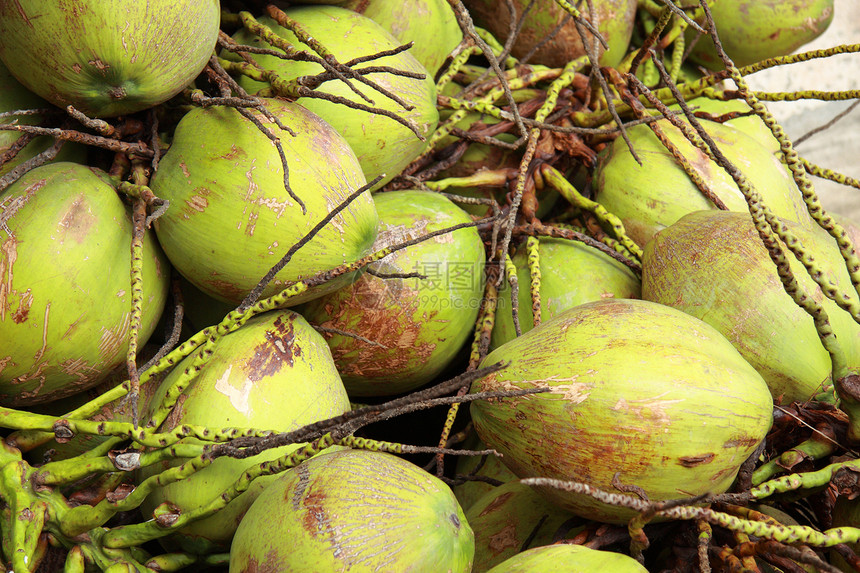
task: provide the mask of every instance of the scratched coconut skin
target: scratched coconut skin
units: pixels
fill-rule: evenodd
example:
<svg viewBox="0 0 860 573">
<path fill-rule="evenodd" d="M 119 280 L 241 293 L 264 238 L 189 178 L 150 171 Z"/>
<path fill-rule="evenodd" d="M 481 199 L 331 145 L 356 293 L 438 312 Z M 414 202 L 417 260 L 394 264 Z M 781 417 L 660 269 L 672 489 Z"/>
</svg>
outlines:
<svg viewBox="0 0 860 573">
<path fill-rule="evenodd" d="M 372 180 L 378 175 L 386 175 L 377 188 L 402 171 L 425 148 L 425 143 L 406 127 L 388 117 L 350 108 L 318 98 L 302 97 L 296 102 L 317 114 L 336 129 L 348 142 L 358 158 L 367 180 Z M 316 40 L 331 49 L 333 55 L 342 62 L 396 48 L 401 44 L 388 32 L 370 19 L 349 10 L 334 6 L 305 6 L 286 9 L 284 14 L 294 19 Z M 409 78 L 385 73 L 369 73 L 366 77 L 400 98 L 415 109 L 408 110 L 370 87 L 354 81 L 353 85 L 373 101 L 372 107 L 384 109 L 414 123 L 422 136 L 427 137 L 435 130 L 439 117 L 436 105 L 436 91 L 432 76 L 408 51 L 356 65 L 354 69 L 375 66 L 389 66 L 396 69 L 425 75 L 424 79 Z M 285 81 L 308 75 L 312 76 L 323 72 L 323 68 L 314 62 L 288 61 L 271 56 L 254 54 L 254 58 L 264 68 L 274 71 Z M 340 80 L 335 79 L 323 83 L 316 89 L 364 105 L 370 105 Z M 291 32 L 267 16 L 258 20 L 299 49 L 305 48 Z M 236 41 L 243 44 L 267 48 L 271 46 L 243 29 L 233 35 Z M 250 94 L 268 86 L 243 76 L 238 81 Z"/>
<path fill-rule="evenodd" d="M 150 185 L 158 196 L 170 201 L 171 208 L 155 222 L 156 234 L 173 266 L 189 281 L 209 296 L 235 305 L 240 302 L 291 247 L 346 198 L 366 183 L 355 155 L 343 138 L 321 119 L 297 104 L 267 98 L 264 105 L 297 135 L 292 137 L 258 113 L 257 118 L 279 136 L 288 162 L 290 187 L 307 207 L 306 215 L 284 188 L 282 162 L 273 143 L 259 129 L 233 109 L 217 106 L 193 109 L 180 121 L 173 141 Z M 376 236 L 377 216 L 370 192 L 363 193 L 298 251 L 263 292 L 263 296 L 274 295 L 290 283 L 358 259 L 367 253 Z M 347 284 L 353 275 L 347 275 L 290 301 L 295 304 Z"/>
<path fill-rule="evenodd" d="M 657 231 L 670 225 L 689 212 L 717 208 L 708 200 L 646 125 L 639 125 L 627 131 L 641 162 L 640 166 L 621 137 L 617 139 L 601 153 L 595 177 L 596 200 L 621 219 L 630 237 L 643 247 Z M 726 157 L 743 172 L 776 216 L 808 226 L 812 224 L 801 195 L 788 170 L 761 142 L 730 126 L 704 121 L 706 130 Z M 681 132 L 664 119 L 659 124 L 668 138 L 680 151 L 715 195 L 732 211 L 747 212 L 748 206 L 742 194 L 728 173 L 685 139 Z"/>
<path fill-rule="evenodd" d="M 486 445 L 499 451 L 506 465 L 519 477 L 543 477 L 581 481 L 609 492 L 618 492 L 612 480 L 641 488 L 651 501 L 724 492 L 731 484 L 740 466 L 764 438 L 772 420 L 772 398 L 764 381 L 721 334 L 702 321 L 671 308 L 641 300 L 612 299 L 576 306 L 490 353 L 481 365 L 510 362 L 506 368 L 474 382 L 472 393 L 520 388 L 550 388 L 551 392 L 516 398 L 472 402 L 471 413 L 477 432 Z M 589 497 L 547 488 L 541 491 L 553 501 L 576 514 L 599 521 L 621 523 L 635 515 L 631 510 L 605 505 Z"/>
<path fill-rule="evenodd" d="M 59 162 L 32 169 L 4 192 L 0 206 L 0 217 L 7 219 L 0 232 L 0 405 L 34 404 L 62 398 L 90 388 L 126 362 L 131 305 L 129 245 L 132 239 L 131 215 L 113 187 L 118 183 L 99 170 L 72 163 Z M 143 239 L 142 277 L 143 299 L 138 345 L 142 347 L 154 330 L 166 301 L 169 282 L 169 265 L 151 233 Z"/>
<path fill-rule="evenodd" d="M 200 74 L 212 54 L 219 31 L 220 0 L 148 0 L 144 2 L 129 2 L 125 0 L 80 0 L 62 2 L 39 0 L 0 1 L 0 58 L 27 88 L 62 108 L 70 104 L 89 116 L 105 117 L 136 112 L 162 103 L 180 92 Z"/>
<path fill-rule="evenodd" d="M 300 310 L 310 323 L 359 335 L 378 343 L 371 344 L 351 336 L 325 333 L 338 369 L 351 396 L 372 396 L 391 395 L 415 389 L 433 379 L 452 361 L 467 339 L 478 315 L 482 293 L 485 258 L 484 245 L 475 227 L 469 227 L 440 235 L 393 253 L 370 266 L 372 270 L 384 274 L 422 273 L 426 278 L 383 278 L 365 273 L 355 283 L 305 304 Z M 374 198 L 380 218 L 380 229 L 374 249 L 381 249 L 456 225 L 472 222 L 469 216 L 448 199 L 437 193 L 407 190 L 377 194 Z"/>
<path fill-rule="evenodd" d="M 176 407 L 160 429 L 165 432 L 183 424 L 220 428 L 229 427 L 267 429 L 281 432 L 297 429 L 305 425 L 342 414 L 350 409 L 349 401 L 324 339 L 293 311 L 272 311 L 250 319 L 241 329 L 227 335 L 218 342 L 211 357 L 180 398 Z M 248 459 L 220 458 L 211 465 L 183 480 L 163 487 L 151 493 L 142 506 L 144 515 L 150 515 L 157 505 L 168 500 L 186 512 L 214 499 L 232 484 L 245 469 L 287 454 L 300 446 L 292 445 L 269 450 Z M 249 489 L 215 515 L 183 528 L 174 540 L 187 550 L 211 549 L 209 542 L 221 550 L 226 548 L 243 514 L 274 476 L 255 479 Z M 178 365 L 164 381 L 150 403 L 157 406 L 169 388 L 199 354 L 195 352 Z M 165 461 L 140 471 L 139 481 L 184 461 Z M 200 443 L 187 437 L 180 442 Z"/>
<path fill-rule="evenodd" d="M 320 455 L 286 472 L 268 487 L 248 511 L 238 529 L 230 551 L 230 573 L 279 573 L 306 571 L 348 571 L 352 573 L 389 572 L 406 573 L 468 573 L 472 567 L 474 536 L 449 486 L 414 464 L 390 454 L 363 450 L 343 450 Z"/>
</svg>

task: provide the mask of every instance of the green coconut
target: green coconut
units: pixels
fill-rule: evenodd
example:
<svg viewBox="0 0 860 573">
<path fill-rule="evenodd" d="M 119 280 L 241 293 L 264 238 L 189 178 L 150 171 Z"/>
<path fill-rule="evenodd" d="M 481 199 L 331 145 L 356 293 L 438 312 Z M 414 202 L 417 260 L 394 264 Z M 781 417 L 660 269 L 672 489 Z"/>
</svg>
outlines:
<svg viewBox="0 0 860 573">
<path fill-rule="evenodd" d="M 527 549 L 552 543 L 557 532 L 569 521 L 576 518 L 570 513 L 553 504 L 536 490 L 517 481 L 511 481 L 494 489 L 480 498 L 466 512 L 466 518 L 475 534 L 475 555 L 472 573 L 482 573 Z M 568 536 L 577 534 L 580 528 L 568 532 Z"/>
<path fill-rule="evenodd" d="M 131 113 L 160 104 L 180 92 L 203 70 L 213 52 L 219 31 L 220 11 L 219 0 L 149 0 L 145 2 L 130 2 L 118 0 L 80 0 L 73 2 L 54 0 L 17 0 L 13 2 L 0 2 L 0 58 L 19 81 L 29 89 L 60 107 L 73 106 L 87 115 L 104 117 Z"/>
<path fill-rule="evenodd" d="M 619 137 L 601 153 L 595 177 L 596 200 L 621 219 L 630 237 L 642 247 L 657 232 L 692 211 L 716 209 L 715 205 L 703 195 L 672 155 L 659 141 L 647 125 L 638 125 L 627 131 L 642 165 L 638 164 L 623 139 Z M 777 216 L 809 226 L 811 222 L 801 195 L 789 172 L 774 154 L 757 140 L 730 126 L 707 121 L 702 124 L 723 153 L 747 178 Z M 670 141 L 675 145 L 712 191 L 730 210 L 748 212 L 748 207 L 742 194 L 728 173 L 687 140 L 677 128 L 662 119 L 659 124 Z"/>
<path fill-rule="evenodd" d="M 512 55 L 521 59 L 540 43 L 529 63 L 546 65 L 552 67 L 562 67 L 572 60 L 585 55 L 585 51 L 574 21 L 568 18 L 568 13 L 555 2 L 534 3 L 527 0 L 514 0 L 517 21 L 521 18 L 526 7 L 530 7 L 513 47 Z M 609 45 L 608 51 L 598 42 L 601 66 L 615 67 L 625 55 L 633 31 L 637 2 L 633 0 L 594 0 L 593 3 L 599 32 Z M 511 15 L 506 6 L 494 0 L 466 0 L 464 4 L 477 25 L 484 27 L 503 43 L 509 32 L 511 21 Z M 583 3 L 579 8 L 582 15 L 588 17 L 588 7 Z M 545 41 L 560 25 L 558 32 L 550 40 Z M 593 37 L 589 34 L 588 41 L 593 41 Z"/>
<path fill-rule="evenodd" d="M 488 354 L 481 366 L 504 362 L 508 366 L 473 383 L 471 392 L 547 388 L 548 392 L 501 400 L 471 402 L 471 414 L 477 432 L 486 445 L 502 454 L 504 463 L 519 477 L 542 477 L 577 481 L 618 494 L 617 483 L 638 487 L 652 502 L 727 491 L 742 464 L 764 438 L 772 420 L 772 398 L 764 381 L 722 335 L 707 324 L 680 311 L 651 302 L 632 299 L 608 299 L 571 308 Z M 604 504 L 586 495 L 545 488 L 540 490 L 555 504 L 578 515 L 600 521 L 622 523 L 634 516 L 632 510 Z"/>
<path fill-rule="evenodd" d="M 0 61 L 0 113 L 22 110 L 47 108 L 51 105 L 28 90 L 15 79 L 4 65 Z M 0 165 L 0 178 L 20 164 L 49 148 L 54 142 L 53 138 L 46 136 L 39 136 L 29 143 L 17 153 L 14 159 Z M 54 161 L 71 161 L 83 163 L 86 155 L 86 148 L 80 145 L 67 142 L 60 151 Z M 23 134 L 16 131 L 0 131 L 0 156 L 8 152 L 16 142 Z M 0 124 L 8 124 L 14 122 L 26 125 L 39 125 L 44 118 L 40 115 L 20 115 L 0 118 Z"/>
<path fill-rule="evenodd" d="M 342 137 L 320 118 L 297 104 L 272 99 L 264 101 L 269 111 L 297 134 L 293 137 L 257 113 L 256 117 L 279 137 L 288 161 L 290 189 L 305 203 L 306 214 L 285 188 L 282 162 L 274 144 L 256 126 L 230 107 L 194 108 L 180 121 L 171 145 L 150 184 L 154 192 L 172 205 L 155 223 L 158 238 L 176 270 L 207 295 L 236 306 L 287 251 L 345 199 L 366 183 L 354 154 Z M 377 216 L 369 191 L 362 194 L 296 253 L 263 292 L 263 296 L 274 295 L 293 282 L 359 259 L 368 252 L 376 236 Z M 342 286 L 351 279 L 348 275 L 293 300 L 293 304 Z"/>
<path fill-rule="evenodd" d="M 428 571 L 467 573 L 471 570 L 474 545 L 472 530 L 451 491 L 442 481 L 409 462 L 390 454 L 359 450 L 344 450 L 319 455 L 289 471 L 268 487 L 248 511 L 238 529 L 230 550 L 230 573 L 309 571 L 349 571 L 353 573 L 388 571 L 403 573 L 418 573 Z"/>
<path fill-rule="evenodd" d="M 408 128 L 388 117 L 349 107 L 319 98 L 303 97 L 295 101 L 321 117 L 340 133 L 354 150 L 368 181 L 379 175 L 386 175 L 380 185 L 400 173 L 425 148 L 425 143 Z M 401 43 L 371 19 L 350 10 L 334 6 L 301 6 L 285 10 L 286 15 L 295 20 L 304 30 L 328 49 L 341 63 L 395 48 Z M 366 95 L 374 102 L 373 106 L 392 112 L 414 124 L 423 138 L 430 135 L 438 123 L 435 84 L 425 68 L 408 51 L 355 65 L 354 70 L 378 65 L 425 75 L 424 79 L 415 79 L 383 72 L 365 74 L 367 78 L 398 96 L 414 109 L 406 110 L 399 104 L 364 84 L 353 81 L 353 87 Z M 323 72 L 322 67 L 313 62 L 289 61 L 272 56 L 254 54 L 255 60 L 264 68 L 276 72 L 280 79 L 287 81 L 303 76 L 312 76 Z M 321 84 L 316 90 L 365 105 L 370 105 L 341 80 L 335 79 Z M 300 50 L 305 48 L 291 32 L 267 16 L 258 19 Z M 269 44 L 243 29 L 233 36 L 241 44 L 270 48 Z M 268 85 L 242 77 L 239 83 L 252 94 Z"/>
<path fill-rule="evenodd" d="M 692 213 L 657 234 L 646 247 L 643 259 L 642 297 L 680 310 L 706 322 L 721 332 L 765 379 L 775 399 L 783 403 L 809 400 L 831 384 L 831 359 L 820 341 L 812 318 L 786 294 L 775 268 L 748 214 L 707 211 Z M 840 344 L 846 352 L 850 367 L 860 374 L 860 326 L 833 302 L 826 298 L 798 262 L 786 251 L 792 272 L 805 292 L 824 307 Z M 788 229 L 799 237 L 807 253 L 812 255 L 825 280 L 856 301 L 857 297 L 835 243 L 829 236 L 786 222 Z"/>
<path fill-rule="evenodd" d="M 349 0 L 342 6 L 359 13 L 373 20 L 389 32 L 402 44 L 414 42 L 413 46 L 409 51 L 431 74 L 435 74 L 446 58 L 462 41 L 463 36 L 452 8 L 445 0 Z"/>
<path fill-rule="evenodd" d="M 569 573 L 591 573 L 597 571 L 605 571 L 615 573 L 646 573 L 648 570 L 631 557 L 618 553 L 593 549 L 580 545 L 564 544 L 539 547 L 525 551 L 507 560 L 491 569 L 489 573 L 553 573 L 563 571 Z"/>
<path fill-rule="evenodd" d="M 473 475 L 491 478 L 503 483 L 516 479 L 515 475 L 503 464 L 500 457 L 495 455 L 489 455 L 482 461 L 482 456 L 458 456 L 456 463 L 456 475 Z M 452 488 L 462 508 L 467 512 L 475 502 L 489 492 L 495 490 L 497 486 L 480 480 L 469 480 Z M 481 442 L 476 433 L 472 432 L 469 438 L 463 445 L 463 449 L 482 450 L 487 449 L 485 444 Z"/>
<path fill-rule="evenodd" d="M 286 432 L 344 413 L 350 409 L 349 401 L 324 340 L 295 312 L 273 311 L 254 317 L 239 329 L 227 335 L 218 342 L 211 356 L 184 392 L 160 430 L 166 433 L 186 423 L 216 429 L 227 427 L 248 428 Z M 141 506 L 145 515 L 150 515 L 161 504 L 170 503 L 183 513 L 196 509 L 217 498 L 247 469 L 288 454 L 301 446 L 295 444 L 268 450 L 247 459 L 219 458 L 209 466 L 180 481 L 168 484 L 152 492 Z M 172 536 L 172 543 L 193 554 L 226 550 L 243 515 L 264 488 L 275 480 L 277 476 L 266 476 L 253 481 L 249 489 L 212 516 L 184 527 Z M 199 350 L 181 362 L 164 381 L 152 399 L 150 412 L 161 403 L 166 392 L 198 356 Z M 140 481 L 182 463 L 183 459 L 165 460 L 139 471 Z M 201 443 L 194 438 L 185 438 L 179 443 Z"/>
<path fill-rule="evenodd" d="M 744 66 L 766 59 L 790 54 L 824 33 L 834 18 L 834 0 L 721 0 L 709 5 L 724 50 L 737 66 Z M 713 42 L 708 38 L 701 38 L 694 47 L 690 56 L 694 61 L 714 70 L 724 69 L 723 61 L 717 55 Z M 690 41 L 695 34 L 691 28 L 688 33 Z M 685 3 L 698 5 L 698 1 Z"/>
<path fill-rule="evenodd" d="M 0 196 L 0 215 L 5 222 L 0 231 L 0 383 L 0 404 L 17 406 L 61 399 L 96 385 L 117 368 L 124 367 L 128 349 L 133 291 L 130 282 L 132 227 L 130 212 L 113 187 L 118 183 L 99 170 L 61 161 L 29 171 Z M 169 267 L 151 232 L 144 236 L 142 265 L 143 299 L 138 345 L 142 348 L 154 329 L 167 299 Z"/>
<path fill-rule="evenodd" d="M 485 258 L 483 242 L 474 226 L 441 235 L 393 253 L 374 264 L 355 283 L 306 304 L 301 311 L 308 321 L 330 331 L 324 333 L 350 396 L 392 395 L 414 389 L 430 381 L 447 366 L 470 336 L 481 304 Z M 382 249 L 428 233 L 472 221 L 466 214 L 441 194 L 417 191 L 396 191 L 374 195 L 380 221 L 379 235 L 373 249 Z M 418 272 L 425 278 L 396 276 Z"/>
<path fill-rule="evenodd" d="M 545 321 L 567 309 L 577 305 L 609 298 L 640 298 L 641 281 L 629 268 L 602 252 L 585 244 L 562 239 L 540 238 L 538 247 L 541 276 L 540 289 L 541 311 L 541 321 Z M 521 332 L 525 333 L 532 329 L 534 325 L 530 287 L 531 281 L 526 248 L 523 243 L 511 259 L 517 269 L 518 291 L 518 315 Z M 495 349 L 516 337 L 511 307 L 511 286 L 506 282 L 500 290 L 490 348 Z"/>
</svg>

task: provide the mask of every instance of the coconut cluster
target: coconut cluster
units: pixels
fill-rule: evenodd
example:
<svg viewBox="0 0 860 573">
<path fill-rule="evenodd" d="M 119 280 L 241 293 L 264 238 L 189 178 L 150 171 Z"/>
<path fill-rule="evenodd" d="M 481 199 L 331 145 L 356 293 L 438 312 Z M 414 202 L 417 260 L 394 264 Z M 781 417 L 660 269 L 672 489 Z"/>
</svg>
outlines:
<svg viewBox="0 0 860 573">
<path fill-rule="evenodd" d="M 33 571 L 61 553 L 68 570 L 171 570 L 214 564 L 232 571 L 638 571 L 679 569 L 687 554 L 737 566 L 724 555 L 767 534 L 730 529 L 754 510 L 731 505 L 790 464 L 786 456 L 765 464 L 788 439 L 773 410 L 793 406 L 845 444 L 859 435 L 850 383 L 860 376 L 859 267 L 846 231 L 820 210 L 787 145 L 760 106 L 701 72 L 725 66 L 713 42 L 694 38 L 710 11 L 691 2 L 676 2 L 684 17 L 652 2 L 594 0 L 587 3 L 469 0 L 354 0 L 309 2 L 0 0 L 0 321 L 0 405 L 9 433 L 0 456 L 0 509 L 0 570 Z M 789 53 L 822 32 L 833 18 L 833 1 L 787 2 L 762 16 L 763 2 L 720 0 L 712 13 L 728 57 L 740 66 Z M 718 551 L 722 533 L 691 544 L 694 529 L 672 530 L 663 521 L 707 524 L 700 509 L 716 499 L 735 540 Z M 849 495 L 831 488 L 841 501 L 833 517 L 853 526 Z M 651 534 L 672 537 L 665 551 L 647 550 Z M 672 81 L 690 98 L 683 106 L 663 86 Z M 434 419 L 419 412 L 440 404 L 452 409 Z M 642 44 L 657 45 L 653 61 L 636 52 Z M 767 522 L 776 529 L 792 526 L 790 515 Z M 786 550 L 773 565 L 801 558 Z M 649 87 L 664 100 L 646 104 Z"/>
</svg>

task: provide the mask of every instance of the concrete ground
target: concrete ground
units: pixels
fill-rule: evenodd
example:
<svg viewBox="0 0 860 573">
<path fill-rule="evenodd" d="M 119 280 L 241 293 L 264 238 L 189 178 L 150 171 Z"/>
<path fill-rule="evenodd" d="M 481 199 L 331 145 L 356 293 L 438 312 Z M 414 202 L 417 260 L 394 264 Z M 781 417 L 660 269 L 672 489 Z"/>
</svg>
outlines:
<svg viewBox="0 0 860 573">
<path fill-rule="evenodd" d="M 825 90 L 860 90 L 860 53 L 837 56 L 760 72 L 747 78 L 753 89 L 765 91 Z M 820 166 L 828 168 L 860 180 L 860 104 L 832 127 L 813 136 L 797 145 L 797 151 L 803 157 Z M 827 123 L 851 105 L 852 101 L 828 102 L 813 100 L 802 100 L 795 102 L 775 102 L 768 105 L 792 141 L 815 128 Z M 833 21 L 827 31 L 813 42 L 803 47 L 798 51 L 827 48 L 835 45 L 860 43 L 860 0 L 835 0 L 835 13 Z M 860 222 L 860 190 L 813 177 L 813 182 L 825 208 Z"/>
</svg>

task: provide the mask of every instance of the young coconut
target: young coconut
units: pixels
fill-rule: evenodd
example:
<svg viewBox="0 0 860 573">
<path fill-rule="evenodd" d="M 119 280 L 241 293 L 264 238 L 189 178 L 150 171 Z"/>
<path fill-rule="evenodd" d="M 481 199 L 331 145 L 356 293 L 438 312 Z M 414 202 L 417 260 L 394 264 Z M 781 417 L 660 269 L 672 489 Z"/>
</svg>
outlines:
<svg viewBox="0 0 860 573">
<path fill-rule="evenodd" d="M 567 309 L 584 303 L 611 298 L 640 298 L 641 280 L 627 267 L 599 250 L 578 242 L 543 237 L 539 239 L 538 250 L 541 275 L 540 283 L 541 321 L 545 321 Z M 518 291 L 518 315 L 521 332 L 526 333 L 534 327 L 530 287 L 531 281 L 526 245 L 522 244 L 511 259 L 517 269 Z M 495 349 L 516 337 L 511 306 L 511 288 L 507 281 L 499 291 L 490 349 Z"/>
<path fill-rule="evenodd" d="M 435 74 L 446 58 L 462 41 L 463 36 L 452 8 L 445 0 L 349 0 L 342 6 L 368 17 L 388 31 L 402 44 L 414 42 L 413 46 L 409 51 L 431 74 Z"/>
<path fill-rule="evenodd" d="M 150 185 L 157 196 L 169 200 L 172 207 L 155 223 L 157 236 L 171 262 L 182 275 L 207 295 L 236 306 L 285 253 L 352 193 L 366 184 L 356 157 L 344 139 L 324 121 L 301 106 L 281 100 L 267 99 L 264 106 L 296 135 L 292 136 L 257 112 L 255 117 L 279 137 L 287 158 L 290 189 L 304 204 L 306 213 L 285 187 L 282 161 L 273 142 L 235 109 L 217 106 L 193 109 L 181 119 L 170 147 Z M 269 297 L 293 282 L 359 259 L 368 252 L 376 236 L 377 214 L 369 192 L 363 193 L 297 252 L 262 293 Z M 348 284 L 350 274 L 297 297 L 294 304 Z"/>
<path fill-rule="evenodd" d="M 359 450 L 343 450 L 319 455 L 286 472 L 263 492 L 241 521 L 230 550 L 230 573 L 261 571 L 280 573 L 295 571 L 348 571 L 352 573 L 387 571 L 402 573 L 420 573 L 430 571 L 465 573 L 471 571 L 474 548 L 473 533 L 450 488 L 442 481 L 409 462 L 387 453 Z"/>
<path fill-rule="evenodd" d="M 149 0 L 145 2 L 130 2 L 123 0 L 78 0 L 71 2 L 56 0 L 16 0 L 0 2 L 0 58 L 16 78 L 29 89 L 60 107 L 73 106 L 87 115 L 103 117 L 132 113 L 160 104 L 180 92 L 202 71 L 213 52 L 219 30 L 220 0 Z"/>
<path fill-rule="evenodd" d="M 769 256 L 748 214 L 719 211 L 703 211 L 689 214 L 657 234 L 644 250 L 642 297 L 646 299 L 673 307 L 708 323 L 724 335 L 767 382 L 774 398 L 783 404 L 809 400 L 832 385 L 830 356 L 821 343 L 811 317 L 786 293 L 775 266 Z M 860 374 L 860 326 L 831 300 L 827 299 L 802 266 L 783 246 L 793 274 L 800 286 L 813 299 L 824 306 L 839 343 L 845 351 L 849 366 Z M 840 254 L 833 240 L 820 230 L 813 231 L 785 221 L 789 230 L 799 237 L 806 252 L 814 257 L 823 279 L 856 301 L 857 297 Z"/>
<path fill-rule="evenodd" d="M 744 66 L 766 59 L 790 54 L 824 33 L 834 18 L 834 0 L 785 0 L 773 1 L 751 0 L 720 0 L 709 5 L 723 48 L 737 67 Z M 713 42 L 704 36 L 693 47 L 690 58 L 694 61 L 713 70 L 724 69 L 724 64 L 717 54 Z M 696 34 L 694 30 L 688 28 L 688 40 L 692 41 Z M 699 6 L 698 0 L 685 0 L 683 4 Z"/>
<path fill-rule="evenodd" d="M 385 396 L 412 390 L 430 381 L 448 365 L 471 334 L 478 313 L 483 292 L 484 245 L 476 229 L 471 227 L 440 235 L 396 252 L 375 263 L 355 283 L 306 304 L 301 311 L 309 322 L 332 331 L 324 333 L 350 396 Z M 380 249 L 455 225 L 472 222 L 467 214 L 442 195 L 419 191 L 396 191 L 374 195 L 380 219 L 379 235 L 373 249 Z M 419 273 L 423 277 L 402 277 L 410 273 Z"/>
<path fill-rule="evenodd" d="M 621 219 L 630 237 L 642 247 L 655 233 L 676 221 L 689 212 L 716 208 L 646 125 L 638 125 L 628 130 L 628 135 L 642 163 L 638 164 L 623 139 L 619 137 L 601 153 L 595 176 L 596 200 Z M 703 126 L 725 156 L 742 171 L 777 216 L 808 226 L 812 224 L 801 195 L 790 173 L 774 154 L 757 140 L 730 126 L 703 120 Z M 732 211 L 748 212 L 748 206 L 742 194 L 726 171 L 686 139 L 680 131 L 664 119 L 657 123 L 714 194 Z"/>
<path fill-rule="evenodd" d="M 180 397 L 172 412 L 158 431 L 167 432 L 185 424 L 214 428 L 235 427 L 285 432 L 344 413 L 350 409 L 349 401 L 324 340 L 302 317 L 290 310 L 269 312 L 252 318 L 243 327 L 227 335 L 218 342 L 210 358 Z M 221 457 L 209 466 L 180 481 L 169 484 L 152 492 L 141 507 L 145 515 L 150 515 L 161 504 L 171 504 L 183 513 L 199 508 L 216 498 L 248 469 L 290 453 L 301 445 L 295 444 L 265 451 L 257 456 L 244 459 Z M 267 484 L 272 483 L 276 476 L 256 478 L 247 490 L 216 514 L 186 526 L 172 536 L 167 545 L 179 545 L 185 551 L 197 554 L 226 549 L 243 515 Z M 150 412 L 160 404 L 167 392 L 197 356 L 198 351 L 180 363 L 163 382 L 151 401 Z M 140 470 L 140 481 L 186 461 L 174 458 Z M 185 438 L 179 443 L 201 443 L 194 438 Z"/>
<path fill-rule="evenodd" d="M 132 229 L 131 213 L 115 190 L 116 182 L 103 172 L 74 163 L 57 162 L 29 171 L 0 196 L 0 216 L 5 221 L 0 234 L 0 404 L 15 406 L 45 402 L 73 395 L 97 384 L 118 367 L 124 368 L 129 341 L 132 289 L 130 280 Z M 143 302 L 138 347 L 142 347 L 155 328 L 167 299 L 169 266 L 151 232 L 144 235 L 142 267 Z"/>
<path fill-rule="evenodd" d="M 555 2 L 533 2 L 529 0 L 514 0 L 515 20 L 524 20 L 512 50 L 512 55 L 520 59 L 535 50 L 528 63 L 543 64 L 550 67 L 562 67 L 572 60 L 586 55 L 576 24 L 565 9 Z M 608 51 L 598 42 L 601 65 L 614 67 L 620 62 L 626 53 L 634 27 L 637 2 L 633 0 L 593 0 L 597 28 L 609 47 Z M 506 6 L 496 0 L 466 0 L 464 3 L 476 24 L 486 28 L 503 42 L 510 30 L 512 16 Z M 579 7 L 581 16 L 593 22 L 585 3 L 575 4 Z M 589 32 L 586 41 L 593 42 L 594 38 Z"/>
<path fill-rule="evenodd" d="M 558 571 L 583 572 L 605 571 L 615 573 L 647 573 L 647 569 L 632 558 L 624 554 L 594 549 L 580 545 L 568 544 L 559 544 L 539 547 L 525 551 L 507 560 L 491 569 L 488 573 L 549 573 Z"/>
<path fill-rule="evenodd" d="M 549 392 L 520 397 L 472 402 L 471 412 L 476 431 L 487 446 L 503 454 L 503 462 L 519 477 L 542 477 L 577 481 L 618 494 L 617 483 L 634 486 L 653 502 L 727 491 L 740 467 L 765 437 L 772 421 L 772 398 L 764 381 L 722 335 L 704 322 L 669 307 L 635 299 L 607 299 L 571 308 L 490 353 L 481 364 L 508 363 L 505 368 L 474 382 L 471 392 L 548 387 Z M 580 516 L 604 522 L 622 523 L 634 516 L 632 510 L 605 504 L 585 495 L 541 487 L 552 502 Z"/>
<path fill-rule="evenodd" d="M 380 186 L 401 172 L 425 147 L 425 143 L 408 128 L 388 117 L 318 98 L 302 97 L 297 102 L 321 117 L 338 131 L 354 150 L 368 181 L 385 174 Z M 312 37 L 330 50 L 341 63 L 398 47 L 400 43 L 373 20 L 350 10 L 333 6 L 302 6 L 284 10 L 285 14 L 296 21 Z M 384 72 L 368 73 L 365 77 L 398 96 L 413 109 L 408 110 L 388 97 L 364 84 L 354 81 L 352 86 L 373 100 L 372 106 L 392 112 L 414 124 L 422 137 L 428 136 L 438 124 L 435 84 L 425 68 L 408 51 L 355 65 L 353 69 L 382 66 L 425 75 L 423 80 Z M 264 69 L 275 71 L 282 80 L 287 81 L 303 76 L 311 76 L 324 72 L 323 68 L 316 63 L 281 59 L 270 55 L 254 54 L 255 59 Z M 344 98 L 363 105 L 370 105 L 338 78 L 321 83 L 315 90 Z M 305 49 L 292 32 L 280 26 L 271 18 L 263 17 L 258 19 L 298 49 Z M 233 35 L 238 43 L 271 49 L 269 44 L 244 29 Z M 239 83 L 252 94 L 269 86 L 242 76 Z"/>
</svg>

